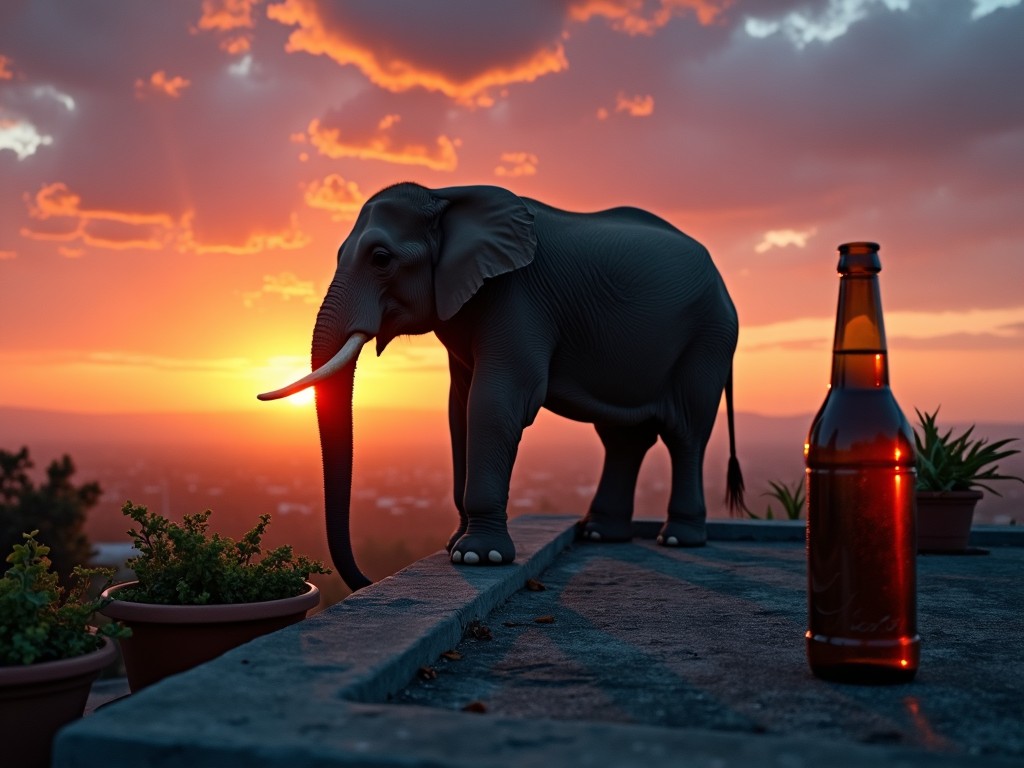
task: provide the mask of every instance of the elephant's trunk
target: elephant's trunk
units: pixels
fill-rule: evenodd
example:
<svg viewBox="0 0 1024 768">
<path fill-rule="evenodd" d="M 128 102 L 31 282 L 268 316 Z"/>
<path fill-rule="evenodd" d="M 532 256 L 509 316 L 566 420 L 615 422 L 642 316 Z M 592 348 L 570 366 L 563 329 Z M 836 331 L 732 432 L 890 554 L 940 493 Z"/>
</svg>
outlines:
<svg viewBox="0 0 1024 768">
<path fill-rule="evenodd" d="M 350 531 L 350 509 L 353 454 L 353 417 L 352 406 L 355 365 L 355 360 L 329 379 L 317 385 L 316 405 L 323 464 L 326 531 L 331 558 L 343 581 L 354 591 L 369 585 L 371 581 L 361 572 L 354 559 Z"/>
<path fill-rule="evenodd" d="M 343 581 L 354 591 L 373 583 L 358 569 L 353 555 L 350 531 L 350 508 L 353 453 L 353 418 L 352 407 L 354 376 L 358 353 L 370 336 L 354 332 L 333 355 L 325 350 L 334 347 L 323 328 L 330 327 L 330 322 L 319 323 L 314 335 L 313 354 L 313 372 L 290 385 L 275 391 L 258 395 L 260 400 L 270 400 L 288 396 L 316 384 L 316 405 L 323 463 L 327 539 L 331 558 Z"/>
</svg>

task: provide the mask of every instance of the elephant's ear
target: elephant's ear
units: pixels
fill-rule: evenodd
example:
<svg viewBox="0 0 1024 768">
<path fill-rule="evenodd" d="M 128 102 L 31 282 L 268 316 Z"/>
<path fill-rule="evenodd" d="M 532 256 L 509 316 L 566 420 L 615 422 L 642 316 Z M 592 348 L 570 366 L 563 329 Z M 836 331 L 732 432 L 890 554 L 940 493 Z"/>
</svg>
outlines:
<svg viewBox="0 0 1024 768">
<path fill-rule="evenodd" d="M 439 189 L 432 193 L 442 203 L 440 216 L 441 244 L 435 268 L 434 289 L 438 316 L 443 322 L 453 317 L 477 291 L 485 280 L 528 265 L 533 260 L 537 244 L 532 215 L 521 199 L 507 190 L 492 186 L 468 186 Z"/>
</svg>

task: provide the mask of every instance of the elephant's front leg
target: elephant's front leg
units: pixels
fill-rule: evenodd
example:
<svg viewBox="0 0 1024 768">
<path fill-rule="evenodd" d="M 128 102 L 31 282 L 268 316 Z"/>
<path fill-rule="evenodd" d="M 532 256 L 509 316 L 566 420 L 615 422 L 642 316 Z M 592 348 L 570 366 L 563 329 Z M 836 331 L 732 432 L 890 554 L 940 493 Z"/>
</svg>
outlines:
<svg viewBox="0 0 1024 768">
<path fill-rule="evenodd" d="M 452 562 L 475 565 L 511 563 L 515 557 L 515 548 L 507 528 L 507 505 L 511 475 L 523 429 L 533 421 L 542 401 L 538 394 L 536 385 L 530 386 L 523 378 L 511 372 L 516 369 L 505 367 L 491 373 L 478 367 L 474 373 L 467 412 L 467 469 L 464 508 L 467 520 L 466 532 L 456 541 L 450 551 Z"/>
<path fill-rule="evenodd" d="M 466 488 L 467 464 L 467 408 L 472 372 L 456 360 L 453 356 L 449 356 L 450 384 L 448 416 L 451 442 L 453 469 L 453 490 L 454 502 L 459 515 L 459 523 L 446 545 L 446 549 L 450 553 L 456 542 L 467 532 L 468 520 L 464 504 Z"/>
</svg>

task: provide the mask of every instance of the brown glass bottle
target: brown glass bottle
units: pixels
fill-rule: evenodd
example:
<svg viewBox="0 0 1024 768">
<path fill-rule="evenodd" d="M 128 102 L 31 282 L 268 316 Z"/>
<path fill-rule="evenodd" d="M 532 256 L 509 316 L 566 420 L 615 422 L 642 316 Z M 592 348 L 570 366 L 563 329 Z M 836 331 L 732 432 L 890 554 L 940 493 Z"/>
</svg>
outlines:
<svg viewBox="0 0 1024 768">
<path fill-rule="evenodd" d="M 808 507 L 807 543 L 809 626 L 806 637 L 808 661 L 814 674 L 826 679 L 858 683 L 909 682 L 918 669 L 920 644 L 916 624 L 916 551 L 915 458 L 913 434 L 889 387 L 887 355 L 878 277 L 881 268 L 877 243 L 855 242 L 839 246 L 840 286 L 829 393 L 813 421 L 805 448 Z"/>
</svg>

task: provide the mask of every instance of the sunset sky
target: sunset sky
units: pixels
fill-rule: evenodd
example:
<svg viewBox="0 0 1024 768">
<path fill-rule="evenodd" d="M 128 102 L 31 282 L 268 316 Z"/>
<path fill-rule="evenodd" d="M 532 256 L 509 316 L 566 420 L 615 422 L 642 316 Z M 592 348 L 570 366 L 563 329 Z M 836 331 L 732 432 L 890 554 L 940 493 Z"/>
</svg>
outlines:
<svg viewBox="0 0 1024 768">
<path fill-rule="evenodd" d="M 826 392 L 837 289 L 836 245 L 851 240 L 878 240 L 893 389 L 904 410 L 941 407 L 954 420 L 1024 421 L 1024 7 L 1016 0 L 382 0 L 360 2 L 227 0 L 3 0 L 0 20 L 0 405 L 86 412 L 185 412 L 292 407 L 254 399 L 308 370 L 309 335 L 340 244 L 363 200 L 387 184 L 410 179 L 432 187 L 492 183 L 570 210 L 595 210 L 627 203 L 652 210 L 708 246 L 730 289 L 742 322 L 736 365 L 736 408 L 774 416 L 814 412 Z M 443 409 L 447 400 L 447 358 L 433 336 L 394 342 L 379 360 L 367 349 L 359 365 L 357 405 Z"/>
</svg>

